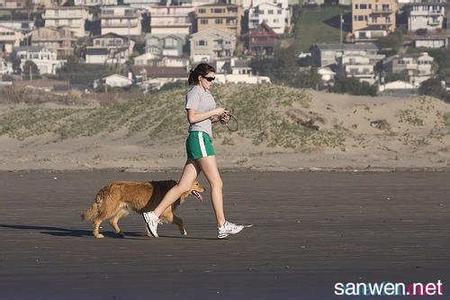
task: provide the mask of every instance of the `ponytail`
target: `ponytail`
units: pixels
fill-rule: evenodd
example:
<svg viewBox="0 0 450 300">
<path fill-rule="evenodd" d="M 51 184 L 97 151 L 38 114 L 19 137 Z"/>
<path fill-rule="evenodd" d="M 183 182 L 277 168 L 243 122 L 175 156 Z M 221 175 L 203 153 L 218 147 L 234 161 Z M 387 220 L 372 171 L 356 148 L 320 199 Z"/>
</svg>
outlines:
<svg viewBox="0 0 450 300">
<path fill-rule="evenodd" d="M 196 69 L 191 69 L 189 74 L 188 83 L 190 85 L 198 84 L 199 82 L 198 77 L 201 76 L 205 77 L 208 73 L 213 72 L 215 72 L 215 68 L 210 65 L 206 63 L 200 63 L 194 68 Z"/>
</svg>

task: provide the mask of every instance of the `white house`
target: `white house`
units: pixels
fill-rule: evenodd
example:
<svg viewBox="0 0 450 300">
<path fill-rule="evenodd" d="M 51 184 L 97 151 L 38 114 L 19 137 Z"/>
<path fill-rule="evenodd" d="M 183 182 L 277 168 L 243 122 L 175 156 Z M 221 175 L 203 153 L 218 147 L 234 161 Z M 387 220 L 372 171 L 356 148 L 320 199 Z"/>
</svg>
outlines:
<svg viewBox="0 0 450 300">
<path fill-rule="evenodd" d="M 127 37 L 112 33 L 108 33 L 103 35 L 96 37 L 92 39 L 92 44 L 86 48 L 86 63 L 93 64 L 124 64 L 129 58 L 132 52 L 135 42 Z"/>
<path fill-rule="evenodd" d="M 6 61 L 2 58 L 0 58 L 0 75 L 12 74 L 13 72 L 12 63 Z"/>
<path fill-rule="evenodd" d="M 57 70 L 63 66 L 66 62 L 66 60 L 57 59 L 57 54 L 56 50 L 52 49 L 48 49 L 42 46 L 28 46 L 24 47 L 20 47 L 14 48 L 15 56 L 20 59 L 20 66 L 23 71 L 25 61 L 31 61 L 37 65 L 40 74 L 50 74 L 55 75 Z"/>
<path fill-rule="evenodd" d="M 102 7 L 100 16 L 101 22 L 101 34 L 111 33 L 115 33 L 120 35 L 129 36 L 131 35 L 136 36 L 141 35 L 142 31 L 142 23 L 141 25 L 142 17 L 141 13 L 138 9 L 127 6 L 110 6 L 106 7 Z"/>
<path fill-rule="evenodd" d="M 248 26 L 249 30 L 255 29 L 264 21 L 270 27 L 278 34 L 284 34 L 291 24 L 291 12 L 288 6 L 288 0 L 275 0 L 270 2 L 266 1 L 257 0 L 253 1 L 253 5 L 248 9 Z"/>
<path fill-rule="evenodd" d="M 85 27 L 86 21 L 91 19 L 92 15 L 89 11 L 87 7 L 79 6 L 81 7 L 71 6 L 60 6 L 62 7 L 47 8 L 44 13 L 43 18 L 45 21 L 45 27 L 62 27 L 60 26 L 68 27 L 73 32 L 76 37 L 82 37 L 86 36 Z"/>
<path fill-rule="evenodd" d="M 116 5 L 118 4 L 118 0 L 74 0 L 75 7 L 76 6 L 111 6 Z"/>
<path fill-rule="evenodd" d="M 151 34 L 166 34 L 164 35 L 172 34 L 183 35 L 187 36 L 191 33 L 192 21 L 191 16 L 195 9 L 193 6 L 173 6 L 160 5 L 148 7 L 148 11 L 150 12 L 150 30 Z"/>
<path fill-rule="evenodd" d="M 438 29 L 442 29 L 444 24 L 446 0 L 415 0 L 409 5 L 408 14 L 408 30 L 414 32 L 420 29 L 425 29 L 429 31 L 434 31 Z"/>
<path fill-rule="evenodd" d="M 106 86 L 110 87 L 114 87 L 125 88 L 130 86 L 134 83 L 133 82 L 131 79 L 121 75 L 118 74 L 114 74 L 103 78 L 104 81 Z"/>
</svg>

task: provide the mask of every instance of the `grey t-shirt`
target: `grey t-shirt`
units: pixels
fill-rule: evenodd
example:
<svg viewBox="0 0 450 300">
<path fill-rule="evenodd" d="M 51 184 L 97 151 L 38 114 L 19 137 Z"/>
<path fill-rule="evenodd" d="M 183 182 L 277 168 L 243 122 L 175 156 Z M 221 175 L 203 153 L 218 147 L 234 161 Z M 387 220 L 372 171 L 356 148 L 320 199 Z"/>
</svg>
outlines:
<svg viewBox="0 0 450 300">
<path fill-rule="evenodd" d="M 216 104 L 214 99 L 212 95 L 209 91 L 206 91 L 201 87 L 195 84 L 187 93 L 185 101 L 185 110 L 191 109 L 197 112 L 208 112 L 216 108 Z M 207 119 L 190 125 L 188 131 L 199 131 L 206 132 L 212 138 L 212 123 L 210 119 Z"/>
</svg>

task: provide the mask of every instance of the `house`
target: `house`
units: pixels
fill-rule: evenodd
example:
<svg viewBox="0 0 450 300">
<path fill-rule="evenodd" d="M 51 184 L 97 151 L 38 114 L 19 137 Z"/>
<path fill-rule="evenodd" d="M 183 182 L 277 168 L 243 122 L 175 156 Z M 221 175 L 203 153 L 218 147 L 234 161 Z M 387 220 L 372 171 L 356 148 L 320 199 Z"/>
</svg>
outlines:
<svg viewBox="0 0 450 300">
<path fill-rule="evenodd" d="M 148 8 L 150 15 L 150 32 L 153 34 L 166 34 L 164 35 L 172 34 L 183 35 L 188 36 L 192 31 L 192 25 L 193 19 L 194 7 L 189 5 L 187 6 L 177 6 L 173 5 L 171 6 L 160 5 L 156 6 L 152 6 Z"/>
<path fill-rule="evenodd" d="M 377 58 L 378 48 L 374 43 L 358 43 L 356 44 L 316 44 L 312 46 L 310 50 L 312 59 L 314 65 L 318 67 L 323 67 L 337 64 L 338 58 L 345 54 L 350 54 L 370 56 Z"/>
<path fill-rule="evenodd" d="M 183 34 L 147 34 L 145 37 L 145 52 L 163 56 L 182 56 L 184 52 L 184 49 L 187 45 L 187 37 Z"/>
<path fill-rule="evenodd" d="M 27 34 L 26 34 L 21 30 L 16 29 L 2 26 L 0 26 L 0 54 L 8 54 L 12 52 L 13 51 L 13 47 L 17 47 L 20 46 L 21 42 L 25 41 L 27 37 Z"/>
<path fill-rule="evenodd" d="M 129 87 L 133 84 L 133 80 L 124 76 L 117 74 L 112 74 L 114 75 L 107 76 L 103 78 L 105 86 L 112 87 L 125 88 Z"/>
<path fill-rule="evenodd" d="M 337 69 L 337 73 L 347 78 L 354 78 L 362 82 L 366 82 L 372 85 L 377 82 L 378 76 L 375 68 L 376 64 L 384 57 L 382 57 L 378 60 L 371 59 L 371 58 L 365 55 L 357 54 L 343 54 L 338 60 Z"/>
<path fill-rule="evenodd" d="M 56 71 L 64 65 L 66 61 L 58 59 L 56 50 L 52 49 L 48 49 L 42 46 L 26 46 L 24 47 L 18 47 L 14 48 L 14 51 L 16 59 L 20 59 L 20 68 L 23 70 L 26 61 L 31 61 L 37 65 L 40 74 L 47 74 L 56 75 Z"/>
<path fill-rule="evenodd" d="M 129 35 L 136 36 L 141 35 L 142 31 L 142 23 L 141 25 L 142 17 L 141 13 L 138 9 L 127 6 L 111 6 L 109 7 L 102 7 L 100 15 L 101 23 L 101 34 L 111 33 L 115 33 L 120 35 L 131 36 Z"/>
<path fill-rule="evenodd" d="M 26 0 L 2 0 L 4 1 L 0 1 L 0 8 L 2 9 L 15 10 L 20 9 L 24 9 L 26 6 Z"/>
<path fill-rule="evenodd" d="M 248 11 L 248 30 L 256 29 L 260 24 L 264 22 L 270 27 L 278 34 L 282 34 L 286 32 L 290 27 L 291 19 L 291 12 L 288 6 L 288 0 L 281 0 L 267 1 L 255 0 L 252 4 Z"/>
<path fill-rule="evenodd" d="M 279 36 L 267 23 L 263 21 L 257 28 L 251 30 L 247 35 L 247 48 L 250 55 L 261 56 L 265 56 L 265 55 L 269 56 L 273 55 L 275 48 L 279 42 Z"/>
<path fill-rule="evenodd" d="M 127 5 L 131 7 L 142 9 L 147 9 L 153 6 L 156 6 L 161 4 L 161 1 L 159 0 L 123 0 L 124 5 Z"/>
<path fill-rule="evenodd" d="M 85 31 L 85 27 L 86 21 L 91 19 L 92 15 L 89 11 L 87 7 L 79 6 L 81 7 L 69 6 L 61 6 L 59 7 L 47 8 L 44 13 L 43 18 L 45 21 L 45 27 L 50 27 L 54 28 L 64 26 L 62 27 L 67 27 L 73 32 L 75 37 L 83 37 L 87 35 Z"/>
<path fill-rule="evenodd" d="M 137 79 L 141 82 L 140 84 L 144 90 L 157 89 L 161 88 L 164 84 L 180 81 L 187 82 L 189 73 L 186 68 L 178 67 L 172 67 L 144 66 L 138 66 L 136 65 L 132 67 L 132 70 Z"/>
<path fill-rule="evenodd" d="M 191 35 L 190 44 L 191 49 L 190 54 L 191 60 L 194 62 L 199 62 L 204 61 L 208 62 L 213 61 L 219 58 L 230 57 L 233 55 L 236 45 L 236 37 L 233 33 L 216 29 L 208 29 L 193 34 Z"/>
<path fill-rule="evenodd" d="M 321 80 L 324 85 L 332 85 L 335 77 L 336 76 L 336 72 L 335 72 L 329 67 L 322 67 L 317 70 L 317 73 L 321 76 Z"/>
<path fill-rule="evenodd" d="M 396 27 L 396 13 L 398 10 L 398 5 L 396 0 L 352 0 L 352 35 L 351 39 L 355 41 L 372 41 L 389 34 L 390 33 L 395 31 Z"/>
<path fill-rule="evenodd" d="M 436 32 L 427 32 L 424 34 L 418 34 L 412 33 L 408 34 L 408 39 L 413 42 L 414 47 L 419 48 L 447 48 L 448 46 L 448 40 L 450 36 L 449 33 L 445 32 L 438 32 L 434 31 Z"/>
<path fill-rule="evenodd" d="M 198 32 L 211 29 L 217 29 L 223 31 L 227 31 L 232 33 L 237 36 L 240 36 L 241 32 L 241 19 L 243 15 L 242 7 L 237 5 L 229 4 L 212 4 L 204 5 L 197 7 L 195 12 L 196 18 L 196 27 Z"/>
<path fill-rule="evenodd" d="M 383 70 L 385 73 L 396 74 L 403 74 L 406 81 L 417 87 L 424 81 L 429 79 L 433 77 L 435 72 L 434 69 L 434 58 L 426 52 L 423 52 L 418 54 L 400 55 L 396 55 L 383 60 Z"/>
<path fill-rule="evenodd" d="M 156 55 L 149 53 L 145 53 L 134 58 L 134 64 L 137 65 L 146 65 L 164 67 L 182 67 L 186 68 L 189 64 L 189 59 L 185 57 L 173 56 L 164 56 Z"/>
<path fill-rule="evenodd" d="M 6 61 L 5 59 L 1 58 L 0 59 L 0 75 L 5 75 L 14 73 L 13 72 L 12 63 Z"/>
<path fill-rule="evenodd" d="M 40 27 L 32 31 L 31 38 L 31 44 L 34 46 L 43 46 L 49 49 L 54 49 L 57 53 L 58 58 L 64 58 L 73 54 L 75 46 L 76 40 L 74 33 L 69 28 L 65 27 L 53 28 L 55 27 Z"/>
<path fill-rule="evenodd" d="M 74 5 L 77 6 L 114 6 L 118 4 L 118 0 L 74 0 Z"/>
<path fill-rule="evenodd" d="M 435 31 L 444 27 L 445 11 L 446 0 L 415 0 L 410 4 L 409 4 L 407 9 L 408 21 L 408 31 L 414 32 L 420 29 L 425 29 L 428 31 Z"/>
<path fill-rule="evenodd" d="M 35 26 L 34 21 L 30 20 L 0 20 L 0 26 L 12 29 L 19 30 L 25 33 L 29 33 L 33 30 Z"/>
<path fill-rule="evenodd" d="M 127 37 L 123 36 L 113 33 L 109 33 L 96 37 L 92 39 L 91 45 L 86 48 L 86 63 L 91 64 L 112 64 L 114 63 L 123 64 L 127 62 L 132 52 L 135 42 Z"/>
</svg>

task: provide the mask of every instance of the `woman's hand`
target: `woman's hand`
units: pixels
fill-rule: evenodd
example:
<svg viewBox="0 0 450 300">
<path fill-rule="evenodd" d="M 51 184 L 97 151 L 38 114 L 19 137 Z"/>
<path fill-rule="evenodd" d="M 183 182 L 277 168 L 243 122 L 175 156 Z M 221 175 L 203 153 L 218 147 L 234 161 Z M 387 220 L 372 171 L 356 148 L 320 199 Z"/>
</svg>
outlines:
<svg viewBox="0 0 450 300">
<path fill-rule="evenodd" d="M 225 113 L 226 111 L 224 108 L 220 107 L 212 111 L 213 113 L 213 115 L 217 115 L 219 116 Z"/>
</svg>

